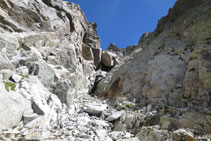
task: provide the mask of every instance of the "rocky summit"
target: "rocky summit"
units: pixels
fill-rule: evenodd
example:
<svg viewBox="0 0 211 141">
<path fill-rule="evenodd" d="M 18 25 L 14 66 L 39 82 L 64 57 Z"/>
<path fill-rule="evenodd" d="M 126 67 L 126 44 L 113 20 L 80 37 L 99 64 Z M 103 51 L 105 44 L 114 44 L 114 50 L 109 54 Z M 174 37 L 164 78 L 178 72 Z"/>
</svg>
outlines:
<svg viewBox="0 0 211 141">
<path fill-rule="evenodd" d="M 159 20 L 157 27 L 152 33 L 144 33 L 138 44 L 121 49 L 111 43 L 107 50 L 102 51 L 100 39 L 97 34 L 97 24 L 88 22 L 79 5 L 60 0 L 0 0 L 0 7 L 0 124 L 0 140 L 50 140 L 85 141 L 203 141 L 211 141 L 211 12 L 211 0 L 178 0 L 174 7 L 170 9 L 168 15 Z"/>
</svg>

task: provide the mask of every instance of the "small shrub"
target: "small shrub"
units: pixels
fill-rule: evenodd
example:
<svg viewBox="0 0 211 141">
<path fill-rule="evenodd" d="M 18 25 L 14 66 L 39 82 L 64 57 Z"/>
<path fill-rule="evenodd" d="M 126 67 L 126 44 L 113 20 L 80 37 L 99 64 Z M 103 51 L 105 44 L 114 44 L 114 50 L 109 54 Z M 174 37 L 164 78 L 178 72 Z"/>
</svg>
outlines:
<svg viewBox="0 0 211 141">
<path fill-rule="evenodd" d="M 10 90 L 15 91 L 16 85 L 15 83 L 11 82 L 4 82 L 5 88 L 9 93 Z"/>
</svg>

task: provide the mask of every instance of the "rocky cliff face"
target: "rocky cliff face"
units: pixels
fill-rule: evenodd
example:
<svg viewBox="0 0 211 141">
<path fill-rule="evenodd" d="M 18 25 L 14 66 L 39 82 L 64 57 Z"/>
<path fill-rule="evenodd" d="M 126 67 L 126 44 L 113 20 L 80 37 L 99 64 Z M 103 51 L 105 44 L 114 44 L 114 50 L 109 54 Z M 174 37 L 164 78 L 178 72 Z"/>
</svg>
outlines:
<svg viewBox="0 0 211 141">
<path fill-rule="evenodd" d="M 78 5 L 60 0 L 1 0 L 0 5 L 0 110 L 0 140 L 14 139 L 39 140 L 53 140 L 57 139 L 76 140 L 122 140 L 126 139 L 141 140 L 185 140 L 208 139 L 211 133 L 211 104 L 211 77 L 210 73 L 211 51 L 211 23 L 210 19 L 211 11 L 211 0 L 178 0 L 174 7 L 170 10 L 168 15 L 159 21 L 158 26 L 154 32 L 144 34 L 137 45 L 123 49 L 119 49 L 112 43 L 106 52 L 100 49 L 100 40 L 96 32 L 97 24 L 89 23 Z M 102 98 L 91 97 L 88 93 Z"/>
<path fill-rule="evenodd" d="M 88 23 L 83 13 L 78 5 L 58 0 L 40 0 L 32 1 L 26 0 L 22 1 L 12 0 L 4 0 L 0 2 L 0 41 L 1 59 L 0 63 L 1 75 L 1 96 L 0 100 L 6 102 L 0 104 L 1 110 L 0 117 L 0 129 L 5 129 L 13 126 L 17 124 L 26 110 L 31 110 L 39 115 L 47 114 L 49 112 L 49 102 L 55 104 L 55 100 L 50 97 L 54 96 L 57 100 L 59 105 L 64 104 L 68 107 L 72 100 L 79 95 L 88 93 L 93 82 L 95 69 L 98 64 L 99 64 L 101 56 L 100 40 L 97 35 L 95 23 Z M 15 105 L 22 107 L 19 111 L 13 113 Z M 16 87 L 11 90 L 10 85 L 14 85 Z M 4 124 L 6 119 L 8 120 L 6 124 Z"/>
<path fill-rule="evenodd" d="M 153 33 L 143 35 L 143 36 L 140 40 L 136 51 L 120 65 L 111 72 L 108 77 L 98 85 L 96 93 L 101 96 L 115 99 L 119 97 L 127 97 L 129 100 L 136 101 L 137 106 L 144 107 L 150 107 L 150 110 L 156 110 L 159 118 L 157 123 L 154 121 L 153 125 L 158 123 L 163 128 L 185 128 L 196 129 L 210 134 L 211 130 L 210 125 L 211 121 L 210 108 L 211 107 L 210 103 L 211 95 L 210 91 L 211 87 L 210 82 L 211 78 L 209 69 L 210 67 L 210 53 L 211 49 L 210 42 L 211 32 L 210 28 L 211 22 L 209 16 L 210 16 L 211 0 L 196 0 L 192 1 L 186 0 L 178 0 L 173 8 L 169 11 L 168 15 L 160 20 L 156 29 Z M 169 126 L 165 126 L 167 122 Z"/>
</svg>

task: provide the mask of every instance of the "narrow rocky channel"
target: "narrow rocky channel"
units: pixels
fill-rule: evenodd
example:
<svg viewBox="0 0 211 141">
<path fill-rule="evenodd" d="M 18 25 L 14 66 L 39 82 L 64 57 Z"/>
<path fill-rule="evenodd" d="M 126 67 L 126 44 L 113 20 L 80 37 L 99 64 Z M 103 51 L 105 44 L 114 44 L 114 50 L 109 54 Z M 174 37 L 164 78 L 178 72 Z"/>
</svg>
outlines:
<svg viewBox="0 0 211 141">
<path fill-rule="evenodd" d="M 157 28 L 152 33 L 143 33 L 137 45 L 132 45 L 123 49 L 111 43 L 106 51 L 101 49 L 101 41 L 97 33 L 97 23 L 89 22 L 79 5 L 61 0 L 0 0 L 0 140 L 5 141 L 35 141 L 137 141 L 211 141 L 211 35 L 211 0 L 177 0 L 174 7 L 169 10 L 168 15 L 159 20 Z"/>
<path fill-rule="evenodd" d="M 36 128 L 36 124 L 37 124 L 36 120 L 29 124 L 34 124 L 35 128 L 29 128 L 33 125 L 28 125 L 23 122 L 19 123 L 19 125 L 13 129 L 10 129 L 1 133 L 1 140 L 9 140 L 7 139 L 16 140 L 66 140 L 73 141 L 78 140 L 76 141 L 89 140 L 101 141 L 124 140 L 138 140 L 134 134 L 129 133 L 126 131 L 114 131 L 115 128 L 120 128 L 122 127 L 115 126 L 115 122 L 119 121 L 120 117 L 125 116 L 128 126 L 132 126 L 133 123 L 137 117 L 127 117 L 126 114 L 130 111 L 129 108 L 124 105 L 120 105 L 123 109 L 119 111 L 108 104 L 106 100 L 95 98 L 88 95 L 82 95 L 81 97 L 73 101 L 71 108 L 66 112 L 67 109 L 64 104 L 63 111 L 58 111 L 58 116 L 56 121 L 52 122 L 48 128 L 42 129 Z M 28 117 L 24 120 L 29 120 L 34 117 Z M 126 108 L 128 110 L 122 110 Z"/>
</svg>

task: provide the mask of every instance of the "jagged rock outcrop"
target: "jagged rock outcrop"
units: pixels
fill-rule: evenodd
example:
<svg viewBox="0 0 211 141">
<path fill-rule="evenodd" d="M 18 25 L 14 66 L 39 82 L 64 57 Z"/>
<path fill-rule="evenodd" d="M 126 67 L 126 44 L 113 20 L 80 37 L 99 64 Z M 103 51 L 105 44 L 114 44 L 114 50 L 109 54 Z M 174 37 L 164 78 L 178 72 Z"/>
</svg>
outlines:
<svg viewBox="0 0 211 141">
<path fill-rule="evenodd" d="M 157 27 L 154 32 L 148 34 L 144 34 L 138 44 L 134 52 L 125 59 L 123 63 L 112 69 L 108 76 L 97 85 L 96 92 L 99 96 L 106 97 L 113 99 L 117 99 L 120 97 L 126 97 L 130 100 L 135 101 L 141 108 L 150 106 L 152 110 L 159 111 L 158 117 L 160 121 L 156 123 L 163 127 L 167 125 L 175 128 L 173 129 L 187 128 L 194 129 L 206 133 L 211 134 L 211 116 L 210 101 L 211 97 L 210 74 L 209 70 L 210 66 L 210 54 L 211 48 L 209 40 L 211 35 L 210 24 L 211 22 L 209 16 L 210 16 L 211 0 L 195 0 L 191 1 L 187 0 L 178 0 L 173 8 L 169 11 L 168 15 L 160 20 Z M 147 140 L 154 140 L 149 138 L 144 138 Z M 164 140 L 161 137 L 160 140 Z"/>
<path fill-rule="evenodd" d="M 122 50 L 112 43 L 110 43 L 109 47 L 105 50 L 102 52 L 101 59 L 101 63 L 100 61 L 97 67 L 97 70 L 100 70 L 108 72 L 111 71 L 112 67 L 113 68 L 122 61 L 123 61 L 124 58 Z"/>
<path fill-rule="evenodd" d="M 101 60 L 101 55 L 100 40 L 97 34 L 96 27 L 98 26 L 94 23 L 88 23 L 84 15 L 79 6 L 72 3 L 66 2 L 59 0 L 40 0 L 32 1 L 26 0 L 22 1 L 4 0 L 0 2 L 0 58 L 1 58 L 0 65 L 1 77 L 0 81 L 1 87 L 1 100 L 5 102 L 0 104 L 1 110 L 0 125 L 0 130 L 15 126 L 22 118 L 22 116 L 27 107 L 37 114 L 41 116 L 46 116 L 47 120 L 55 120 L 49 114 L 50 110 L 54 117 L 58 109 L 62 108 L 62 104 L 66 104 L 67 108 L 71 104 L 73 99 L 82 94 L 88 93 L 95 78 L 94 74 L 96 66 L 98 65 Z M 58 107 L 54 108 L 51 103 L 55 104 L 55 97 L 58 98 L 57 103 Z M 7 118 L 7 124 L 5 121 L 5 117 L 7 113 L 10 113 Z M 13 96 L 15 94 L 17 98 L 15 103 Z M 18 114 L 13 111 L 16 106 Z M 13 80 L 17 78 L 21 78 L 19 81 Z M 10 108 L 3 108 L 9 104 Z M 13 74 L 17 77 L 12 76 Z"/>
</svg>

